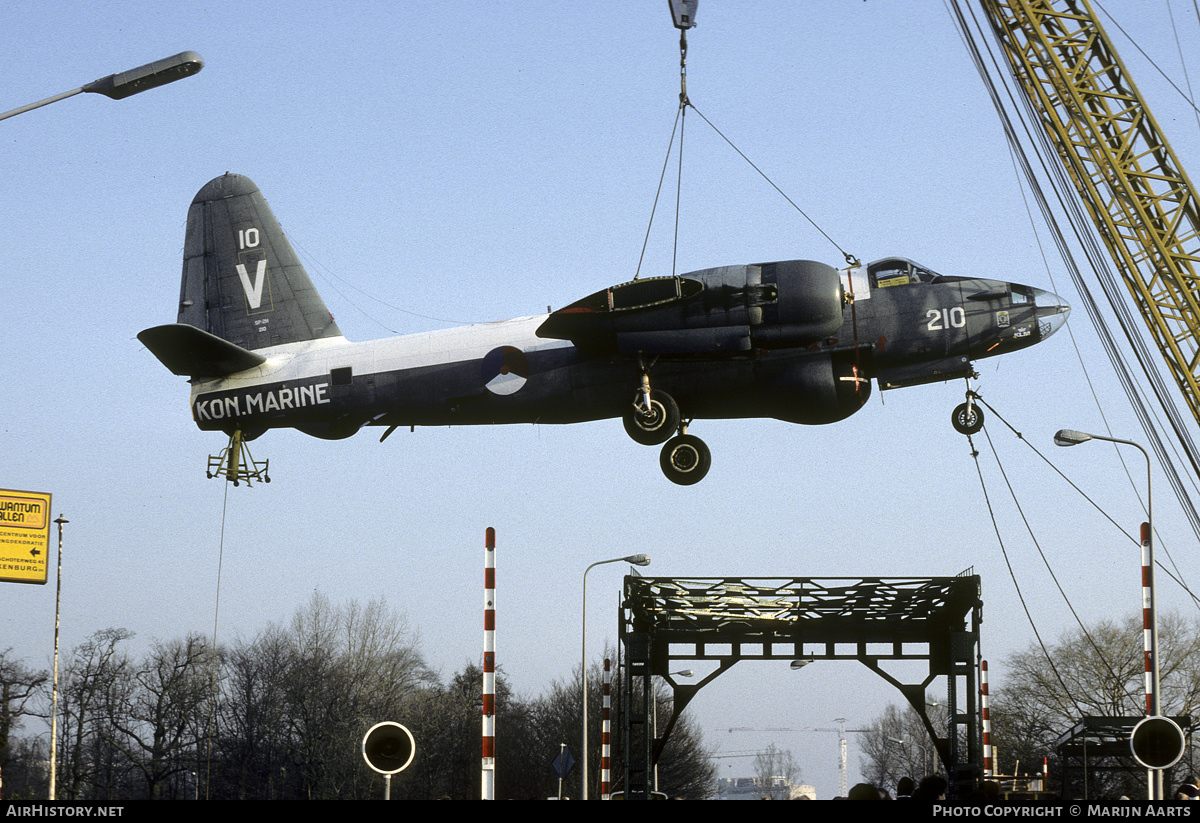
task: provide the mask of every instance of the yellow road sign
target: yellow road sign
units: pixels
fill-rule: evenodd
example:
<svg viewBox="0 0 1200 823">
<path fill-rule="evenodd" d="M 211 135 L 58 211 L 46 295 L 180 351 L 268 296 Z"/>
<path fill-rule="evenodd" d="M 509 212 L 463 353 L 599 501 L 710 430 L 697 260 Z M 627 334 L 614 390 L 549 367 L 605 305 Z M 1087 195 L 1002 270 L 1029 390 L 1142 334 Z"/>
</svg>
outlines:
<svg viewBox="0 0 1200 823">
<path fill-rule="evenodd" d="M 0 581 L 39 584 L 47 583 L 50 526 L 51 494 L 43 493 L 0 489 Z"/>
</svg>

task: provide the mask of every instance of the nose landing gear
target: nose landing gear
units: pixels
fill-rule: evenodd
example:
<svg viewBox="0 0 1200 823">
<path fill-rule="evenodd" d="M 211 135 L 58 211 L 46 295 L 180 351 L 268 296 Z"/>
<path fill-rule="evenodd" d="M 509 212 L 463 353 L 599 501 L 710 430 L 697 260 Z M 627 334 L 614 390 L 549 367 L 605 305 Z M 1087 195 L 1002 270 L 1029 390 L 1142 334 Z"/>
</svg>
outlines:
<svg viewBox="0 0 1200 823">
<path fill-rule="evenodd" d="M 966 435 L 972 435 L 980 431 L 984 424 L 984 414 L 982 409 L 976 402 L 980 397 L 973 391 L 968 389 L 966 393 L 966 402 L 956 407 L 952 413 L 952 424 L 959 433 Z"/>
</svg>

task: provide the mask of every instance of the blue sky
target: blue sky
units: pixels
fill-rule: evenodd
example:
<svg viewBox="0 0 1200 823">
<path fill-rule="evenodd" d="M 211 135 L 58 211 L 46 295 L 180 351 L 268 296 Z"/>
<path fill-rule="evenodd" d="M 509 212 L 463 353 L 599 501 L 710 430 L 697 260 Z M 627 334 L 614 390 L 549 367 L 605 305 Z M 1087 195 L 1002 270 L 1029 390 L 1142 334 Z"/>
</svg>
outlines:
<svg viewBox="0 0 1200 823">
<path fill-rule="evenodd" d="M 11 108 L 189 48 L 207 61 L 200 75 L 120 102 L 86 94 L 1 123 L 7 196 L 0 201 L 5 366 L 0 372 L 0 487 L 48 491 L 67 520 L 62 637 L 66 649 L 110 625 L 137 631 L 137 644 L 211 629 L 225 489 L 203 469 L 225 438 L 197 431 L 187 415 L 187 383 L 165 371 L 134 335 L 175 316 L 187 204 L 203 183 L 227 170 L 247 175 L 261 187 L 347 337 L 358 340 L 537 313 L 633 277 L 678 103 L 678 35 L 661 0 L 604 4 L 248 3 L 14 3 L 5 14 L 0 108 Z M 945 576 L 972 568 L 983 577 L 984 643 L 995 690 L 1004 656 L 1033 640 L 996 539 L 967 441 L 948 425 L 964 386 L 955 382 L 887 392 L 844 423 L 810 429 L 770 420 L 697 421 L 715 462 L 703 484 L 679 489 L 660 476 L 656 451 L 633 444 L 616 420 L 582 425 L 399 430 L 382 445 L 370 430 L 335 444 L 277 431 L 252 444 L 271 464 L 271 485 L 229 490 L 218 639 L 250 636 L 322 591 L 336 601 L 383 596 L 418 628 L 426 656 L 445 676 L 480 657 L 483 529 L 498 530 L 498 660 L 520 692 L 534 694 L 578 663 L 580 575 L 591 561 L 646 550 L 654 561 L 643 573 L 664 576 Z M 1079 305 L 1061 262 L 1044 265 L 997 118 L 946 10 L 936 2 L 705 3 L 689 39 L 690 100 L 846 250 L 866 261 L 898 253 L 947 274 L 991 276 L 1051 290 Z M 730 727 L 864 727 L 900 696 L 867 669 L 848 663 L 806 667 L 739 663 L 692 703 L 708 740 L 725 753 L 776 745 L 793 750 L 822 798 L 836 793 L 836 734 L 728 733 Z M 840 265 L 842 256 L 692 113 L 687 118 L 678 271 L 796 257 Z M 1143 515 L 1113 453 L 1100 444 L 1055 451 L 1049 440 L 1057 428 L 1103 429 L 1069 336 L 1062 332 L 1038 347 L 979 364 L 983 397 L 1132 531 Z M 1039 540 L 1084 619 L 1133 614 L 1139 606 L 1136 550 L 1084 504 L 1008 431 L 988 428 Z M 1055 638 L 1071 620 L 1004 492 L 989 448 L 980 459 L 1019 581 L 1044 633 Z M 54 587 L 0 587 L 0 641 L 39 663 L 50 658 Z M 1186 165 L 1198 154 L 1195 119 L 1118 36 L 1121 51 Z M 1181 76 L 1164 6 L 1112 1 L 1109 9 L 1174 76 Z M 1081 310 L 1071 326 L 1116 435 L 1141 439 Z M 609 565 L 589 576 L 589 644 L 614 642 L 621 567 Z M 671 273 L 673 209 L 660 206 L 642 274 Z M 1194 540 L 1163 488 L 1156 511 L 1167 549 Z M 750 774 L 750 759 L 720 759 L 722 776 Z M 857 781 L 858 751 L 850 735 L 850 784 Z M 1164 608 L 1183 607 L 1181 592 L 1163 591 Z M 1196 44 L 1196 24 L 1180 21 L 1186 43 Z"/>
</svg>

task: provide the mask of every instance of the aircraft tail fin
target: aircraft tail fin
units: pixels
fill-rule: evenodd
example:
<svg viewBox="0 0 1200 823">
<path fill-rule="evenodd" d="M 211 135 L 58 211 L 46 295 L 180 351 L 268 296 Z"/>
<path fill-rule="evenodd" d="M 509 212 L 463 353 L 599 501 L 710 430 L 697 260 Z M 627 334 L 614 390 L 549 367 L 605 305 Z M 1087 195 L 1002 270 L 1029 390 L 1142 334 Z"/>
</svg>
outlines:
<svg viewBox="0 0 1200 823">
<path fill-rule="evenodd" d="M 257 186 L 246 176 L 226 174 L 209 182 L 197 193 L 188 212 L 178 323 L 193 326 L 246 350 L 342 335 Z"/>
</svg>

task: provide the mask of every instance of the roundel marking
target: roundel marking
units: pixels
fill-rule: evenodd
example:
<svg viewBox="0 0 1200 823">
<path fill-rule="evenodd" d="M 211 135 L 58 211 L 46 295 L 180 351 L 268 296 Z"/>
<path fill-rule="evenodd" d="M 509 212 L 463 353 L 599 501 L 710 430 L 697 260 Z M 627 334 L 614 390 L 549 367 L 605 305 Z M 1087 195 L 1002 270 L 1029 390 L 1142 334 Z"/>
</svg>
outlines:
<svg viewBox="0 0 1200 823">
<path fill-rule="evenodd" d="M 528 379 L 529 369 L 527 358 L 521 350 L 511 346 L 504 346 L 491 350 L 484 358 L 482 364 L 482 377 L 485 387 L 495 395 L 510 395 L 521 389 Z"/>
</svg>

